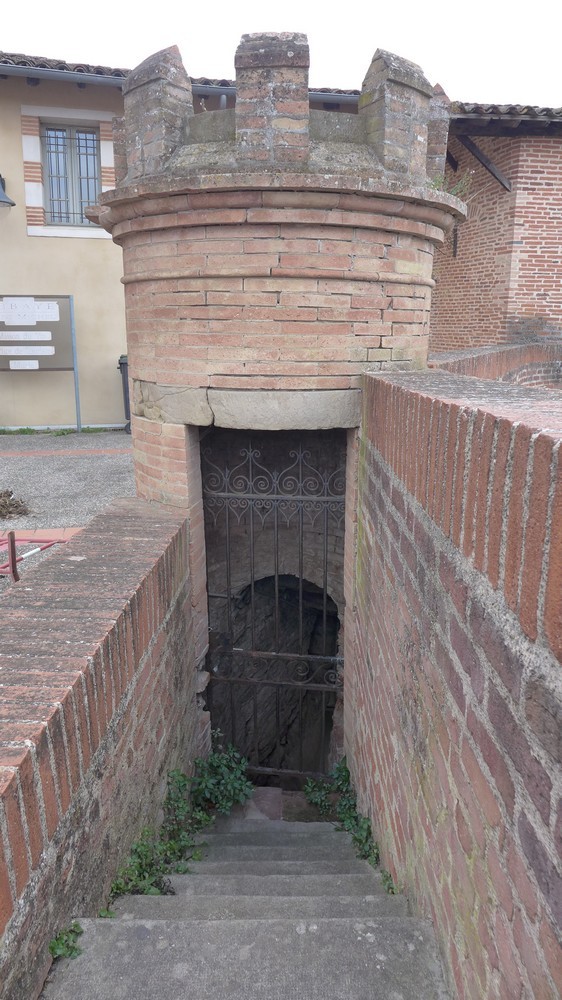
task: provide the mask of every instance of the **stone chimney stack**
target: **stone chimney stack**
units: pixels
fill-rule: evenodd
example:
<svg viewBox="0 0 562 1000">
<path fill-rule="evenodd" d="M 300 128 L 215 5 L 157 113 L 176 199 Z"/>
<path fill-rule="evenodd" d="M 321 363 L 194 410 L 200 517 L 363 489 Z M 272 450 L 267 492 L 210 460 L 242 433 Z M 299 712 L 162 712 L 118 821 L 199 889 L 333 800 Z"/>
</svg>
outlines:
<svg viewBox="0 0 562 1000">
<path fill-rule="evenodd" d="M 409 174 L 412 178 L 425 177 L 427 150 L 427 131 L 429 116 L 429 103 L 433 89 L 419 66 L 386 51 L 377 50 L 364 80 L 359 103 L 359 112 L 365 123 L 367 141 L 373 145 L 384 167 L 398 174 Z"/>
<path fill-rule="evenodd" d="M 309 94 L 308 89 L 309 49 L 306 36 L 298 33 L 264 33 L 243 35 L 235 56 L 236 78 L 236 140 L 239 145 L 239 155 L 248 160 L 278 164 L 280 168 L 295 168 L 308 158 L 309 140 Z"/>
<path fill-rule="evenodd" d="M 440 180 L 444 177 L 450 120 L 450 100 L 440 85 L 436 85 L 430 103 L 428 130 L 427 174 L 430 181 Z"/>
<path fill-rule="evenodd" d="M 174 46 L 152 55 L 129 74 L 123 86 L 124 108 L 122 140 L 124 144 L 127 168 L 126 182 L 130 183 L 147 176 L 151 176 L 163 170 L 171 154 L 178 148 L 187 130 L 188 118 L 194 114 L 191 82 L 184 68 L 178 47 Z"/>
</svg>

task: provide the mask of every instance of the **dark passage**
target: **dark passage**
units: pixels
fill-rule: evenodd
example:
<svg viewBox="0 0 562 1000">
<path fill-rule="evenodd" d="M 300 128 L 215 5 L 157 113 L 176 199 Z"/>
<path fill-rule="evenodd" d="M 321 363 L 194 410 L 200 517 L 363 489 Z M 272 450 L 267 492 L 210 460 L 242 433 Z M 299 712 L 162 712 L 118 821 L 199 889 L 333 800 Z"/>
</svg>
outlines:
<svg viewBox="0 0 562 1000">
<path fill-rule="evenodd" d="M 201 449 L 208 575 L 210 635 L 208 702 L 212 725 L 249 758 L 253 773 L 262 780 L 324 773 L 329 766 L 333 713 L 341 715 L 342 665 L 338 643 L 339 619 L 343 604 L 342 586 L 345 495 L 345 432 L 265 432 L 258 434 L 214 429 L 206 435 Z"/>
<path fill-rule="evenodd" d="M 336 664 L 324 658 L 336 657 L 339 625 L 336 604 L 328 596 L 325 626 L 323 594 L 319 587 L 307 581 L 302 584 L 302 617 L 299 613 L 301 594 L 298 577 L 284 574 L 278 578 L 277 598 L 275 580 L 272 576 L 254 584 L 255 648 L 262 652 L 275 653 L 275 648 L 284 650 L 272 658 L 253 653 L 251 587 L 246 587 L 234 601 L 232 611 L 232 652 L 213 651 L 210 662 L 213 679 L 211 709 L 212 727 L 218 729 L 246 755 L 254 768 L 278 771 L 325 772 L 339 680 Z M 227 622 L 215 621 L 216 631 L 222 635 Z"/>
</svg>

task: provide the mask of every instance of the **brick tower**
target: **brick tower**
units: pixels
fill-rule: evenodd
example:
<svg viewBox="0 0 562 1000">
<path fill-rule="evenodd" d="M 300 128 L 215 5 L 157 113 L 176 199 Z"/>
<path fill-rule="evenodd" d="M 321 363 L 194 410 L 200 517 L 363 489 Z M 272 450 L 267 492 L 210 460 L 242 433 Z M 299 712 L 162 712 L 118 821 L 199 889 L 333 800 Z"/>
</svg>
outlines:
<svg viewBox="0 0 562 1000">
<path fill-rule="evenodd" d="M 207 640 L 205 551 L 199 446 L 202 427 L 269 432 L 316 431 L 359 427 L 362 374 L 366 371 L 409 370 L 426 366 L 434 248 L 464 207 L 432 182 L 443 175 L 449 118 L 441 91 L 434 92 L 419 67 L 384 51 L 377 51 L 365 77 L 357 113 L 311 109 L 308 84 L 309 50 L 304 34 L 245 34 L 236 53 L 236 107 L 195 114 L 191 83 L 175 47 L 153 55 L 129 75 L 124 88 L 125 114 L 116 131 L 117 188 L 101 197 L 100 222 L 123 248 L 130 374 L 132 378 L 132 428 L 138 494 L 145 498 L 187 507 L 190 518 L 191 567 L 199 616 L 198 650 L 202 659 Z M 352 518 L 355 500 L 351 493 L 345 503 Z"/>
</svg>

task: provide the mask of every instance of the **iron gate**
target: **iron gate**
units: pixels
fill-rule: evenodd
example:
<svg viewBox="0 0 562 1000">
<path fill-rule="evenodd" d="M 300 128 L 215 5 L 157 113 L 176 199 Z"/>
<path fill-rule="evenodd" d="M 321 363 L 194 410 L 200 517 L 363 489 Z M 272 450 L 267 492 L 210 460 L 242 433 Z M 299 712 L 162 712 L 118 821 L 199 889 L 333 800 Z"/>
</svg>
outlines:
<svg viewBox="0 0 562 1000">
<path fill-rule="evenodd" d="M 341 692 L 343 659 L 337 654 L 337 608 L 329 593 L 336 562 L 339 568 L 342 553 L 345 489 L 345 438 L 342 432 L 328 432 L 243 434 L 239 432 L 212 430 L 202 444 L 202 467 L 207 555 L 210 633 L 208 705 L 213 725 L 249 759 L 251 772 L 259 774 L 308 775 L 326 773 L 331 717 Z"/>
</svg>

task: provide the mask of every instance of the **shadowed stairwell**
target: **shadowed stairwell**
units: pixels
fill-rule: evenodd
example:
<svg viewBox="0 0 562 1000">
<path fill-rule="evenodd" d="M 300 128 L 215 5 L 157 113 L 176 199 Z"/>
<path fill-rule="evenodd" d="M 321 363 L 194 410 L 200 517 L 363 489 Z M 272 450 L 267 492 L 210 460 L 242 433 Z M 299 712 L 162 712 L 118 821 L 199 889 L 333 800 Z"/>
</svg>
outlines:
<svg viewBox="0 0 562 1000">
<path fill-rule="evenodd" d="M 349 837 L 327 823 L 281 821 L 281 790 L 269 788 L 256 790 L 253 800 L 207 834 L 203 862 L 194 863 L 192 873 L 172 878 L 175 896 L 128 896 L 116 901 L 116 919 L 83 920 L 82 955 L 73 960 L 62 960 L 43 993 L 43 1000 L 230 1000 L 388 1000 L 447 1000 L 431 924 L 409 916 L 404 896 L 386 894 L 380 873 L 356 857 Z"/>
</svg>

